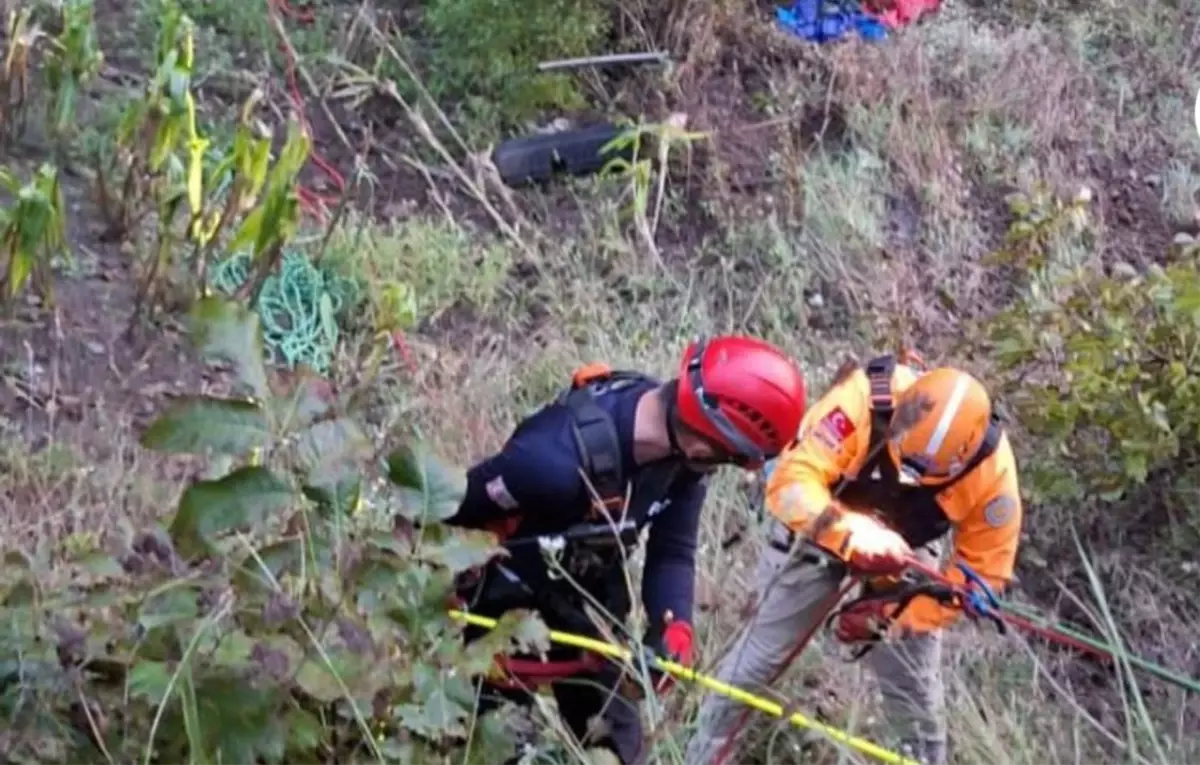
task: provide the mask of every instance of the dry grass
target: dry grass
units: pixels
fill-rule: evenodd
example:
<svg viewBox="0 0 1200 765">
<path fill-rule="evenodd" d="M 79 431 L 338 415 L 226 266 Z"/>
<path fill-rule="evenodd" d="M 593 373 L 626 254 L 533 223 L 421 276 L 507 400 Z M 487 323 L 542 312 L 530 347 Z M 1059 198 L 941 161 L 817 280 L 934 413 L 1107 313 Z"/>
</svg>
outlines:
<svg viewBox="0 0 1200 765">
<path fill-rule="evenodd" d="M 1095 187 L 1101 197 L 1101 254 L 1130 260 L 1157 257 L 1154 244 L 1197 216 L 1200 141 L 1183 121 L 1197 82 L 1197 32 L 1177 3 L 1155 2 L 1048 11 L 1022 18 L 957 6 L 879 47 L 855 43 L 816 51 L 775 33 L 749 3 L 678 1 L 665 13 L 654 3 L 630 3 L 621 18 L 626 39 L 686 54 L 662 86 L 665 100 L 694 107 L 702 127 L 716 131 L 706 167 L 691 178 L 670 180 L 659 262 L 627 224 L 611 184 L 578 181 L 570 190 L 513 194 L 520 222 L 501 193 L 481 184 L 471 194 L 452 167 L 427 175 L 443 204 L 378 223 L 361 210 L 367 239 L 336 239 L 330 252 L 373 276 L 370 326 L 394 311 L 386 290 L 399 281 L 415 286 L 421 326 L 412 344 L 416 371 L 388 362 L 378 377 L 371 415 L 380 435 L 412 427 L 432 437 L 446 457 L 465 464 L 499 447 L 514 424 L 566 381 L 571 366 L 596 358 L 669 376 L 684 340 L 696 332 L 750 331 L 777 341 L 800 359 L 817 391 L 847 355 L 863 356 L 902 337 L 919 340 L 931 360 L 948 351 L 963 318 L 985 316 L 1010 292 L 979 260 L 997 247 L 1004 228 L 1002 193 L 1041 181 L 1067 190 Z M 961 627 L 951 635 L 945 672 L 958 762 L 1182 762 L 1199 757 L 1195 701 L 1146 685 L 1152 725 L 1123 706 L 1110 678 L 1091 679 L 1075 658 Z M 168 511 L 185 467 L 153 463 L 136 445 L 131 418 L 119 410 L 97 409 L 32 455 L 18 422 L 6 434 L 1 460 L 0 532 L 8 545 L 65 545 L 76 534 L 119 535 Z M 745 488 L 734 475 L 722 475 L 706 510 L 698 583 L 707 609 L 700 625 L 705 660 L 714 660 L 736 626 L 751 588 L 755 541 L 722 552 L 719 543 L 747 518 Z M 1125 569 L 1123 550 L 1105 550 L 1094 561 L 1137 644 L 1171 666 L 1195 666 L 1195 614 L 1175 614 L 1177 572 Z M 781 696 L 840 720 L 874 721 L 862 667 L 835 664 L 830 646 L 820 646 L 779 690 Z M 748 755 L 770 762 L 834 762 L 829 748 L 801 754 L 799 734 L 758 720 Z M 844 121 L 844 136 L 800 135 L 800 116 L 814 114 Z M 362 337 L 344 347 L 337 382 L 357 384 Z M 730 181 L 751 149 L 757 186 L 739 190 Z M 1038 526 L 1070 509 L 1033 507 L 1031 542 Z M 682 745 L 691 698 L 664 739 Z M 401 121 L 413 146 L 434 136 Z M 479 213 L 472 194 L 490 200 L 487 216 Z M 1146 745 L 1156 727 L 1161 751 Z"/>
</svg>

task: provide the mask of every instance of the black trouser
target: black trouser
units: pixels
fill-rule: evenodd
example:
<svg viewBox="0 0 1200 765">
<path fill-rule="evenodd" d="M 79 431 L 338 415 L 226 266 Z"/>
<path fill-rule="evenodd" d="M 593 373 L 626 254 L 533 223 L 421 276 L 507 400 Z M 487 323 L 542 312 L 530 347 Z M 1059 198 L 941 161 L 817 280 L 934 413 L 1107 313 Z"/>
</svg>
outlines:
<svg viewBox="0 0 1200 765">
<path fill-rule="evenodd" d="M 568 728 L 585 747 L 600 747 L 612 750 L 624 765 L 641 765 L 643 734 L 637 702 L 627 699 L 618 691 L 622 670 L 617 664 L 605 663 L 599 671 L 581 673 L 550 684 L 562 717 Z M 581 605 L 572 605 L 575 598 L 563 591 L 547 594 L 554 586 L 539 588 L 538 593 L 544 602 L 531 602 L 526 594 L 513 589 L 494 571 L 488 571 L 478 589 L 468 598 L 473 612 L 497 618 L 507 611 L 519 608 L 536 610 L 548 627 L 598 638 L 595 628 L 586 621 Z M 532 703 L 532 688 L 528 691 L 497 686 L 482 680 L 480 713 L 496 707 L 505 700 L 524 705 Z M 546 658 L 551 661 L 571 661 L 581 657 L 580 650 L 558 646 L 551 648 Z M 629 609 L 627 598 L 619 597 L 604 605 L 615 618 L 624 619 Z M 485 634 L 486 630 L 470 627 L 463 636 L 469 642 Z M 599 725 L 589 726 L 590 719 L 600 717 Z M 512 658 L 537 660 L 537 657 L 521 655 Z"/>
</svg>

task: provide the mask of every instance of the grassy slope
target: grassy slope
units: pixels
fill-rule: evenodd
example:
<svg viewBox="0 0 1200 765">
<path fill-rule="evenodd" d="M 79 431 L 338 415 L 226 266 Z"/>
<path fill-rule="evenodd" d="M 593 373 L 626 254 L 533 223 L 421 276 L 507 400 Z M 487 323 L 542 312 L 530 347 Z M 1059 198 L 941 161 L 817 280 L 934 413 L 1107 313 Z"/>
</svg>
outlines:
<svg viewBox="0 0 1200 765">
<path fill-rule="evenodd" d="M 669 374 L 677 349 L 694 332 L 739 330 L 762 334 L 797 354 L 818 391 L 841 360 L 907 336 L 934 358 L 953 349 L 962 321 L 985 316 L 1015 293 L 1007 273 L 981 263 L 1005 233 L 1003 194 L 1041 181 L 1070 195 L 1086 185 L 1097 197 L 1096 233 L 1103 259 L 1155 258 L 1177 228 L 1191 223 L 1199 181 L 1190 106 L 1198 86 L 1198 30 L 1178 2 L 1094 3 L 1081 10 L 1025 1 L 997 9 L 956 6 L 884 45 L 808 48 L 773 33 L 766 16 L 727 2 L 702 11 L 682 3 L 659 35 L 691 52 L 679 71 L 653 84 L 700 129 L 713 134 L 686 172 L 669 182 L 655 248 L 627 224 L 628 190 L 587 180 L 520 195 L 512 206 L 496 188 L 486 195 L 513 235 L 504 236 L 444 171 L 430 174 L 434 191 L 413 207 L 392 196 L 405 177 L 376 162 L 379 202 L 334 242 L 334 254 L 369 272 L 380 289 L 401 280 L 415 285 L 424 325 L 413 341 L 417 372 L 390 366 L 373 414 L 381 433 L 400 423 L 433 433 L 446 456 L 464 463 L 496 447 L 517 419 L 562 384 L 571 365 L 594 357 Z M 1119 751 L 1135 740 L 1138 757 L 1167 762 L 1200 756 L 1189 701 L 1156 687 L 1147 691 L 1163 753 L 1147 746 L 1146 725 L 1122 712 L 1119 696 L 1081 672 L 1038 674 L 1042 662 L 1065 663 L 1012 641 L 960 628 L 951 638 L 946 672 L 958 762 L 1127 761 Z M 31 458 L 22 446 L 27 424 L 14 418 L 3 459 L 8 485 L 0 515 L 9 542 L 64 539 L 159 515 L 177 468 L 148 459 L 134 447 L 130 410 L 115 393 L 74 422 L 49 431 L 53 447 Z M 749 592 L 752 544 L 721 552 L 718 543 L 744 520 L 745 492 L 732 475 L 721 477 L 707 511 L 700 570 L 703 658 L 712 662 L 730 637 Z M 264 19 L 238 3 L 198 5 L 212 93 L 241 93 L 264 69 Z M 874 710 L 859 690 L 871 681 L 859 667 L 839 665 L 827 646 L 778 690 L 801 706 L 870 729 Z M 319 80 L 330 73 L 316 55 L 326 38 L 361 60 L 376 48 L 340 7 L 296 41 Z M 1186 630 L 1143 598 L 1132 618 L 1143 637 L 1138 646 L 1186 667 Z M 1144 560 L 1140 551 L 1100 551 L 1111 591 L 1170 594 L 1169 572 L 1146 571 L 1130 581 L 1111 559 Z M 799 761 L 800 734 L 757 721 L 754 753 L 775 762 Z M 429 147 L 402 119 L 383 140 L 395 165 L 402 155 L 429 157 Z M 1028 544 L 1036 550 L 1040 528 L 1062 523 L 1070 508 L 1036 507 L 1030 512 Z M 660 741 L 668 762 L 687 729 L 675 724 Z M 340 383 L 355 381 L 355 340 L 345 347 Z M 961 350 L 951 360 L 986 373 L 986 361 Z"/>
</svg>

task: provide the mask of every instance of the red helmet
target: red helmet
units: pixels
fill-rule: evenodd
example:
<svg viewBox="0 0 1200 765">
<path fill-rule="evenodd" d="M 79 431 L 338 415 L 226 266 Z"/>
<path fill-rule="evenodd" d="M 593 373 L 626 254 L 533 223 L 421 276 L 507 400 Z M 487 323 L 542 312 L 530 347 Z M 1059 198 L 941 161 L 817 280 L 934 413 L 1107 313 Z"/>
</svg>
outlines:
<svg viewBox="0 0 1200 765">
<path fill-rule="evenodd" d="M 795 362 L 774 346 L 758 339 L 741 336 L 720 336 L 691 343 L 684 354 L 679 375 L 676 405 L 679 419 L 687 427 L 719 445 L 745 467 L 755 467 L 776 456 L 795 438 L 807 405 L 804 377 Z"/>
</svg>

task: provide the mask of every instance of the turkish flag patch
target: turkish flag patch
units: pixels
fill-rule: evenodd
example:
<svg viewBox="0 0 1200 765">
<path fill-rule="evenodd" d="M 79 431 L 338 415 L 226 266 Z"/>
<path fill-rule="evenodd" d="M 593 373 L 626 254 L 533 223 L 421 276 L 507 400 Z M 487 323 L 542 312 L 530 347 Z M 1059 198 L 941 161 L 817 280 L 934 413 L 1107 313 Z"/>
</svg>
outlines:
<svg viewBox="0 0 1200 765">
<path fill-rule="evenodd" d="M 818 427 L 822 433 L 837 444 L 845 442 L 855 431 L 854 423 L 840 407 L 835 407 L 820 420 Z"/>
</svg>

